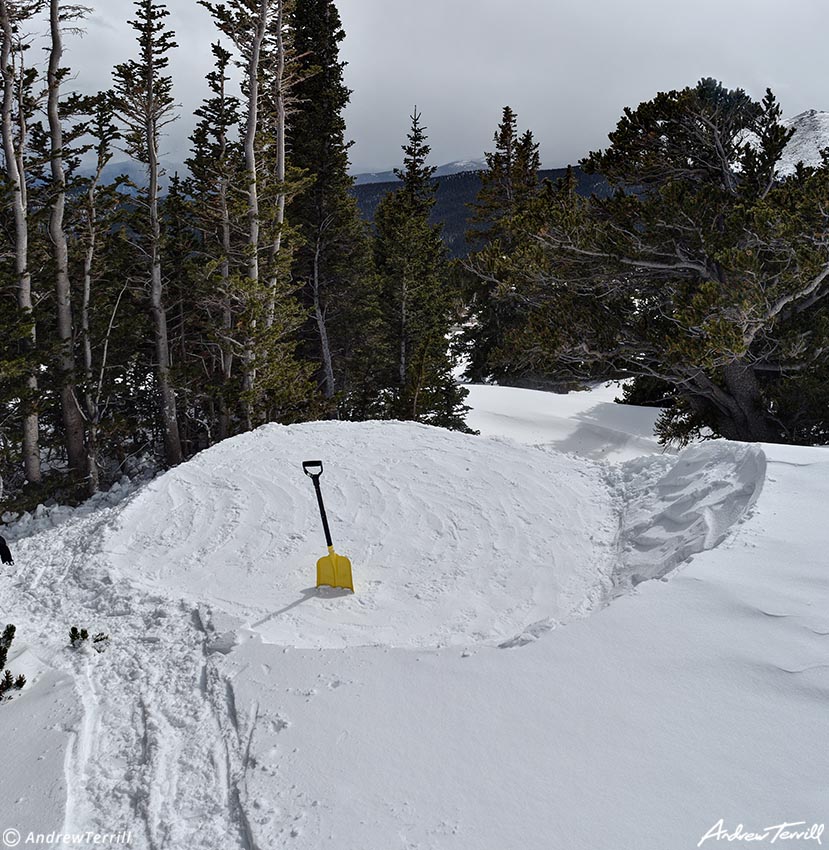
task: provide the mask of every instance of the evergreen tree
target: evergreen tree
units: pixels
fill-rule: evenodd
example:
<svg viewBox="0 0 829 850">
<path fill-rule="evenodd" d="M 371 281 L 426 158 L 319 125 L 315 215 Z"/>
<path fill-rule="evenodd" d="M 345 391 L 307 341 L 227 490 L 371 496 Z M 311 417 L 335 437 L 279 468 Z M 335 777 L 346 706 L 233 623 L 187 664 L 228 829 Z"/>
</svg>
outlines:
<svg viewBox="0 0 829 850">
<path fill-rule="evenodd" d="M 502 120 L 494 137 L 495 151 L 485 154 L 488 168 L 481 176 L 482 185 L 473 209 L 472 224 L 468 239 L 478 247 L 465 264 L 465 301 L 469 305 L 466 325 L 456 345 L 468 362 L 466 376 L 470 381 L 480 382 L 494 378 L 515 383 L 525 377 L 523 371 L 506 362 L 501 350 L 507 337 L 525 322 L 525 312 L 519 285 L 498 285 L 493 275 L 494 268 L 501 265 L 502 257 L 515 251 L 523 236 L 521 229 L 515 226 L 539 192 L 540 149 L 530 130 L 518 135 L 516 115 L 508 105 L 503 111 Z"/>
<path fill-rule="evenodd" d="M 349 416 L 368 413 L 359 399 L 373 393 L 375 367 L 371 339 L 378 320 L 379 305 L 371 265 L 370 241 L 351 191 L 345 121 L 342 114 L 352 94 L 342 81 L 345 64 L 339 60 L 339 45 L 345 36 L 337 8 L 331 0 L 296 0 L 291 20 L 298 79 L 293 91 L 294 103 L 289 130 L 292 165 L 306 177 L 306 187 L 291 201 L 289 215 L 301 238 L 293 264 L 293 277 L 302 284 L 302 296 L 311 313 L 304 334 L 309 357 L 319 364 L 318 379 L 325 398 L 332 399 L 338 395 L 340 413 Z"/>
<path fill-rule="evenodd" d="M 633 109 L 626 109 L 605 151 L 593 152 L 584 163 L 588 172 L 602 174 L 618 189 L 613 196 L 579 201 L 560 195 L 540 199 L 536 215 L 527 217 L 528 251 L 514 260 L 512 275 L 522 274 L 536 316 L 546 318 L 547 330 L 535 348 L 538 356 L 578 375 L 646 378 L 671 387 L 676 401 L 659 423 L 663 440 L 686 440 L 704 428 L 729 439 L 776 442 L 825 442 L 829 434 L 826 385 L 829 326 L 826 304 L 829 276 L 825 247 L 829 201 L 829 167 L 801 168 L 784 181 L 775 172 L 792 131 L 782 126 L 780 108 L 771 92 L 758 104 L 742 90 L 729 90 L 711 79 L 696 86 L 663 93 Z"/>
<path fill-rule="evenodd" d="M 498 222 L 507 214 L 511 207 L 515 196 L 515 183 L 518 139 L 517 114 L 508 106 L 504 106 L 502 119 L 494 136 L 495 150 L 484 154 L 488 169 L 481 174 L 481 187 L 473 209 L 472 222 L 475 226 L 468 236 L 468 241 L 481 243 L 491 240 L 497 233 Z"/>
<path fill-rule="evenodd" d="M 90 495 L 100 490 L 102 466 L 101 444 L 106 412 L 111 409 L 106 400 L 114 385 L 108 384 L 107 379 L 114 372 L 110 358 L 113 335 L 126 286 L 117 281 L 117 291 L 108 292 L 106 287 L 100 287 L 107 270 L 102 260 L 106 245 L 112 242 L 121 200 L 118 191 L 121 180 L 109 186 L 102 185 L 103 171 L 113 158 L 113 145 L 122 137 L 115 121 L 113 97 L 111 91 L 97 94 L 91 106 L 92 117 L 89 128 L 96 156 L 94 173 L 89 177 L 76 180 L 75 187 L 81 202 L 76 212 L 73 227 L 82 256 L 78 275 L 82 281 L 80 296 L 80 346 L 82 351 L 83 377 L 80 387 L 86 424 L 87 471 Z"/>
<path fill-rule="evenodd" d="M 419 114 L 415 108 L 407 143 L 403 148 L 405 154 L 403 168 L 395 170 L 402 187 L 384 198 L 377 210 L 375 256 L 381 286 L 384 321 L 384 344 L 378 353 L 390 363 L 386 378 L 389 398 L 386 408 L 386 417 L 419 421 L 443 427 L 465 430 L 463 401 L 468 393 L 454 381 L 448 343 L 452 323 L 448 264 L 439 225 L 430 224 L 430 213 L 435 202 L 434 167 L 427 163 L 430 151 Z"/>
<path fill-rule="evenodd" d="M 11 364 L 3 369 L 3 379 L 11 378 L 19 404 L 16 414 L 21 426 L 21 450 L 26 479 L 31 485 L 41 482 L 38 339 L 34 308 L 36 296 L 31 275 L 29 183 L 27 173 L 30 139 L 30 123 L 36 107 L 33 87 L 37 78 L 37 72 L 25 66 L 25 54 L 28 44 L 24 26 L 45 7 L 41 0 L 0 0 L 0 69 L 3 75 L 2 119 L 0 125 L 4 158 L 4 189 L 13 213 L 12 234 L 9 249 L 14 258 L 15 316 L 7 321 L 6 331 L 13 342 L 11 350 L 7 349 L 5 357 L 11 357 Z"/>
<path fill-rule="evenodd" d="M 76 329 L 73 316 L 68 233 L 65 224 L 67 197 L 67 161 L 71 156 L 69 147 L 74 137 L 86 130 L 83 126 L 67 133 L 66 122 L 79 109 L 86 108 L 87 104 L 75 97 L 66 102 L 61 96 L 62 85 L 69 72 L 68 68 L 62 67 L 64 48 L 63 39 L 64 29 L 67 24 L 84 18 L 89 10 L 81 6 L 50 0 L 49 18 L 51 38 L 47 76 L 48 154 L 50 165 L 50 200 L 49 233 L 55 269 L 56 322 L 58 335 L 57 369 L 60 381 L 59 393 L 67 460 L 70 471 L 78 475 L 86 475 L 87 459 L 85 445 L 85 425 L 76 387 L 79 372 L 77 368 L 74 343 Z"/>
<path fill-rule="evenodd" d="M 176 47 L 174 33 L 165 27 L 165 19 L 170 14 L 165 5 L 154 0 L 135 0 L 135 19 L 129 23 L 137 33 L 140 58 L 119 64 L 114 70 L 114 87 L 118 112 L 126 127 L 125 139 L 128 151 L 133 158 L 147 167 L 148 186 L 143 193 L 147 211 L 142 236 L 142 250 L 148 258 L 147 281 L 154 329 L 156 356 L 156 379 L 159 396 L 160 415 L 163 427 L 166 464 L 172 466 L 182 462 L 182 450 L 179 429 L 176 397 L 171 375 L 172 359 L 169 342 L 164 274 L 162 267 L 162 233 L 159 209 L 161 168 L 159 158 L 159 144 L 162 129 L 175 119 L 175 105 L 172 93 L 172 78 L 163 74 L 169 63 L 169 52 Z"/>
<path fill-rule="evenodd" d="M 239 244 L 238 231 L 234 224 L 240 210 L 231 188 L 239 184 L 244 170 L 239 144 L 232 139 L 240 120 L 240 99 L 228 93 L 230 53 L 217 42 L 212 47 L 216 67 L 206 76 L 211 95 L 195 113 L 199 121 L 191 138 L 192 152 L 186 163 L 191 172 L 190 191 L 193 195 L 195 215 L 194 225 L 199 234 L 199 252 L 204 261 L 201 279 L 204 291 L 198 295 L 196 310 L 204 319 L 203 357 L 209 372 L 208 405 L 214 410 L 209 418 L 217 420 L 215 435 L 220 441 L 240 429 L 232 412 L 241 387 L 236 380 L 239 351 L 233 336 L 241 305 L 238 291 Z"/>
<path fill-rule="evenodd" d="M 244 69 L 241 138 L 242 171 L 231 191 L 243 198 L 244 209 L 239 211 L 246 225 L 243 237 L 244 273 L 238 276 L 234 290 L 239 302 L 239 314 L 234 323 L 233 338 L 239 346 L 245 426 L 249 429 L 262 421 L 293 419 L 310 400 L 306 366 L 296 358 L 296 333 L 303 319 L 289 275 L 291 247 L 286 240 L 285 208 L 293 189 L 287 178 L 286 155 L 287 96 L 293 81 L 293 51 L 288 39 L 291 4 L 284 0 L 231 0 L 227 3 L 200 2 L 213 14 L 217 27 L 234 43 Z"/>
</svg>

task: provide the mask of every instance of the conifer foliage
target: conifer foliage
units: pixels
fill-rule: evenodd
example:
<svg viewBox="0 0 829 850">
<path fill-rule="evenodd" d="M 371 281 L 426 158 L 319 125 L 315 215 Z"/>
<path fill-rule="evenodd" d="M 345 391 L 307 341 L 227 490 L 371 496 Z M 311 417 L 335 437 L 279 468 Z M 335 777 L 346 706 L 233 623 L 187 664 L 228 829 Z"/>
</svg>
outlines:
<svg viewBox="0 0 829 850">
<path fill-rule="evenodd" d="M 16 629 L 14 625 L 8 624 L 0 637 L 0 675 L 0 702 L 13 689 L 21 690 L 26 684 L 26 677 L 21 674 L 16 677 L 13 674 L 6 666 L 8 654 L 15 637 Z"/>
<path fill-rule="evenodd" d="M 467 378 L 474 381 L 497 379 L 507 383 L 522 381 L 525 371 L 519 360 L 505 349 L 509 336 L 526 323 L 526 312 L 520 281 L 499 279 L 504 257 L 515 255 L 525 237 L 522 218 L 539 192 L 540 147 L 529 129 L 519 136 L 517 114 L 507 105 L 494 138 L 495 150 L 485 154 L 488 169 L 481 174 L 481 188 L 471 215 L 472 228 L 466 237 L 476 249 L 465 263 L 465 299 L 468 305 L 465 328 L 457 343 L 467 360 Z"/>
<path fill-rule="evenodd" d="M 524 222 L 531 248 L 511 259 L 512 274 L 522 274 L 532 313 L 530 324 L 546 328 L 534 356 L 574 375 L 629 376 L 672 388 L 675 402 L 659 424 L 662 438 L 684 440 L 705 428 L 730 439 L 778 442 L 825 442 L 829 434 L 826 398 L 829 272 L 826 250 L 829 229 L 829 168 L 801 168 L 784 180 L 776 169 L 792 131 L 781 124 L 781 109 L 770 91 L 761 102 L 706 78 L 695 87 L 660 94 L 635 109 L 626 109 L 605 151 L 594 152 L 583 162 L 586 170 L 604 175 L 618 189 L 611 198 L 582 200 L 567 192 L 544 192 Z"/>
<path fill-rule="evenodd" d="M 378 352 L 388 364 L 385 380 L 386 414 L 392 418 L 415 420 L 450 428 L 465 429 L 463 400 L 468 393 L 454 381 L 448 339 L 452 326 L 448 263 L 439 225 L 430 223 L 430 213 L 435 201 L 435 187 L 431 179 L 435 169 L 427 163 L 430 152 L 420 114 L 415 109 L 404 152 L 403 168 L 395 171 L 402 184 L 398 190 L 383 199 L 376 213 L 375 261 L 380 282 L 383 318 L 382 349 Z"/>
<path fill-rule="evenodd" d="M 372 273 L 370 238 L 351 191 L 353 181 L 348 173 L 349 163 L 344 110 L 352 94 L 343 81 L 344 64 L 339 57 L 339 46 L 345 36 L 337 8 L 331 0 L 296 0 L 292 14 L 294 48 L 297 55 L 297 82 L 289 131 L 292 166 L 304 175 L 304 185 L 290 203 L 288 214 L 300 238 L 293 265 L 293 277 L 302 284 L 301 297 L 310 314 L 303 331 L 304 349 L 316 366 L 317 380 L 323 396 L 329 400 L 329 412 L 349 416 L 366 415 L 362 399 L 374 392 L 374 356 L 370 342 L 378 308 L 375 283 Z"/>
<path fill-rule="evenodd" d="M 312 418 L 407 418 L 462 428 L 462 394 L 453 381 L 445 342 L 451 325 L 446 260 L 438 230 L 428 223 L 432 195 L 422 131 L 418 125 L 401 195 L 387 207 L 386 218 L 405 238 L 396 246 L 386 229 L 374 239 L 353 198 L 344 110 L 349 100 L 339 50 L 344 34 L 336 4 L 330 0 L 195 0 L 211 14 L 217 30 L 203 101 L 195 112 L 185 173 L 165 172 L 165 137 L 172 121 L 182 120 L 169 64 L 178 46 L 164 0 L 133 0 L 131 27 L 136 37 L 135 53 L 113 69 L 111 88 L 86 98 L 71 96 L 65 83 L 74 70 L 63 66 L 87 9 L 64 0 L 0 0 L 0 31 L 3 71 L 0 236 L 7 261 L 0 271 L 0 490 L 14 510 L 32 509 L 47 498 L 75 502 L 144 467 L 170 467 L 220 440 L 269 422 L 289 423 Z M 27 48 L 45 24 L 50 37 L 44 61 Z M 119 149 L 131 156 L 129 173 L 110 178 Z M 383 257 L 384 274 L 375 271 L 375 257 Z"/>
</svg>

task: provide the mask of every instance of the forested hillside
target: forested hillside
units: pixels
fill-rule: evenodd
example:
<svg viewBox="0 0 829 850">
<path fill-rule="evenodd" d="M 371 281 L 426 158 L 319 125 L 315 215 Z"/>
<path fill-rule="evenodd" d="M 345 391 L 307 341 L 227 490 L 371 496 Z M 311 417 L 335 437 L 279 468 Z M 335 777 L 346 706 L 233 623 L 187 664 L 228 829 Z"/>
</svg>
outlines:
<svg viewBox="0 0 829 850">
<path fill-rule="evenodd" d="M 353 185 L 345 111 L 351 97 L 339 52 L 345 33 L 332 0 L 234 0 L 202 3 L 215 25 L 212 60 L 180 173 L 166 167 L 160 155 L 168 126 L 181 117 L 170 60 L 179 47 L 163 1 L 134 0 L 132 50 L 91 97 L 73 92 L 68 58 L 90 10 L 72 3 L 0 0 L 2 180 L 0 296 L 0 490 L 10 505 L 27 509 L 47 499 L 75 502 L 140 469 L 171 467 L 216 443 L 266 424 L 323 419 L 395 419 L 466 431 L 466 390 L 456 382 L 459 363 L 467 381 L 568 387 L 596 379 L 631 379 L 629 399 L 665 405 L 658 432 L 664 441 L 681 442 L 701 433 L 768 442 L 824 443 L 829 439 L 829 297 L 829 170 L 820 154 L 823 117 L 811 112 L 787 123 L 772 92 L 759 102 L 710 78 L 626 108 L 607 146 L 565 170 L 541 170 L 539 139 L 505 106 L 480 171 L 440 176 L 431 156 L 427 117 L 414 110 L 394 183 Z M 43 31 L 46 50 L 29 49 Z"/>
<path fill-rule="evenodd" d="M 465 238 L 470 226 L 471 208 L 481 188 L 481 171 L 471 171 L 435 178 L 436 202 L 431 214 L 431 223 L 442 225 L 444 241 L 452 258 L 465 257 L 472 248 Z M 399 181 L 378 183 L 364 183 L 356 185 L 353 190 L 359 206 L 361 216 L 367 221 L 373 221 L 377 207 L 383 197 L 398 188 Z M 579 193 L 586 196 L 593 194 L 604 196 L 609 192 L 608 184 L 599 176 L 586 174 L 576 166 L 573 171 L 577 181 Z M 539 179 L 554 182 L 565 177 L 567 169 L 544 169 L 539 172 Z"/>
</svg>

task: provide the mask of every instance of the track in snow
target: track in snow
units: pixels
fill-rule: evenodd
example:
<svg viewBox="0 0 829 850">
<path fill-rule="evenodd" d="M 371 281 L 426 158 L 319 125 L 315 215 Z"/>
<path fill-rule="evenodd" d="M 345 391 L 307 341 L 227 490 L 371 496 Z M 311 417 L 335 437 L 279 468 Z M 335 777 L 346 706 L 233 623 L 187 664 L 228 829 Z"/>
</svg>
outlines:
<svg viewBox="0 0 829 850">
<path fill-rule="evenodd" d="M 612 468 L 538 449 L 407 425 L 323 423 L 289 428 L 271 426 L 222 444 L 157 480 L 124 503 L 17 542 L 15 584 L 0 584 L 0 612 L 51 667 L 73 678 L 84 715 L 67 754 L 65 780 L 69 792 L 64 831 L 133 829 L 136 849 L 255 850 L 256 817 L 278 818 L 287 839 L 313 808 L 313 801 L 293 796 L 289 779 L 276 778 L 279 813 L 248 792 L 254 736 L 277 739 L 286 720 L 258 703 L 240 716 L 223 660 L 238 640 L 263 638 L 297 646 L 501 644 L 514 647 L 533 641 L 564 620 L 583 614 L 643 579 L 661 577 L 692 553 L 716 545 L 752 505 L 763 482 L 765 458 L 756 447 L 711 443 L 674 457 L 652 457 Z M 301 474 L 299 462 L 315 455 L 325 459 L 324 487 L 337 546 L 353 557 L 359 593 L 353 596 L 319 595 L 310 589 L 320 536 L 312 486 Z M 73 652 L 66 647 L 69 625 L 109 632 L 112 646 L 102 655 Z"/>
<path fill-rule="evenodd" d="M 207 635 L 193 626 L 196 613 L 185 604 L 160 595 L 146 594 L 112 571 L 99 552 L 100 541 L 119 510 L 111 508 L 16 543 L 17 569 L 14 584 L 0 586 L 0 618 L 14 623 L 50 667 L 72 676 L 83 713 L 82 723 L 71 735 L 65 762 L 66 809 L 62 831 L 111 833 L 131 829 L 136 850 L 186 847 L 190 850 L 252 850 L 238 806 L 244 777 L 221 744 L 227 726 L 224 682 L 218 681 L 205 647 Z M 74 624 L 111 635 L 110 647 L 100 655 L 87 648 L 79 652 L 68 648 L 68 629 Z"/>
</svg>

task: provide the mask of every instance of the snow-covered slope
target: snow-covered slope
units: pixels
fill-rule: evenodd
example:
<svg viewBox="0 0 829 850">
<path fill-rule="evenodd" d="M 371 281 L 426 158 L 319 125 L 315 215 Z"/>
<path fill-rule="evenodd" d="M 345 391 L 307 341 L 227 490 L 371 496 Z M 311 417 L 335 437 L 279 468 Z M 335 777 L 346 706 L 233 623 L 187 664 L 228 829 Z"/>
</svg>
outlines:
<svg viewBox="0 0 829 850">
<path fill-rule="evenodd" d="M 525 444 L 545 443 L 559 451 L 590 459 L 620 461 L 663 451 L 653 434 L 659 409 L 615 404 L 613 400 L 622 394 L 618 385 L 608 384 L 586 392 L 552 395 L 547 392 L 487 385 L 469 385 L 468 403 L 472 408 L 467 420 L 471 427 L 486 436 L 503 436 Z"/>
<path fill-rule="evenodd" d="M 67 516 L 55 528 L 9 527 L 17 565 L 0 576 L 0 619 L 19 626 L 11 666 L 25 668 L 31 684 L 0 710 L 0 746 L 16 760 L 0 795 L 0 829 L 114 833 L 130 828 L 133 848 L 205 850 L 391 850 L 513 850 L 666 850 L 694 847 L 720 818 L 729 832 L 825 818 L 827 659 L 829 624 L 823 513 L 829 494 L 829 456 L 825 451 L 712 442 L 675 454 L 663 453 L 646 433 L 655 413 L 611 405 L 612 388 L 566 397 L 486 387 L 472 393 L 477 438 L 401 423 L 274 425 L 217 446 L 119 502 Z M 354 561 L 356 595 L 313 590 L 314 560 L 324 552 L 312 488 L 298 464 L 315 455 L 325 460 L 324 488 L 336 545 Z M 66 647 L 69 625 L 110 633 L 111 647 L 102 654 Z"/>
<path fill-rule="evenodd" d="M 788 144 L 778 167 L 778 171 L 783 177 L 793 173 L 798 163 L 802 162 L 808 166 L 817 166 L 821 164 L 820 151 L 829 147 L 829 112 L 814 110 L 809 110 L 783 122 L 786 126 L 795 128 L 795 132 Z"/>
</svg>

